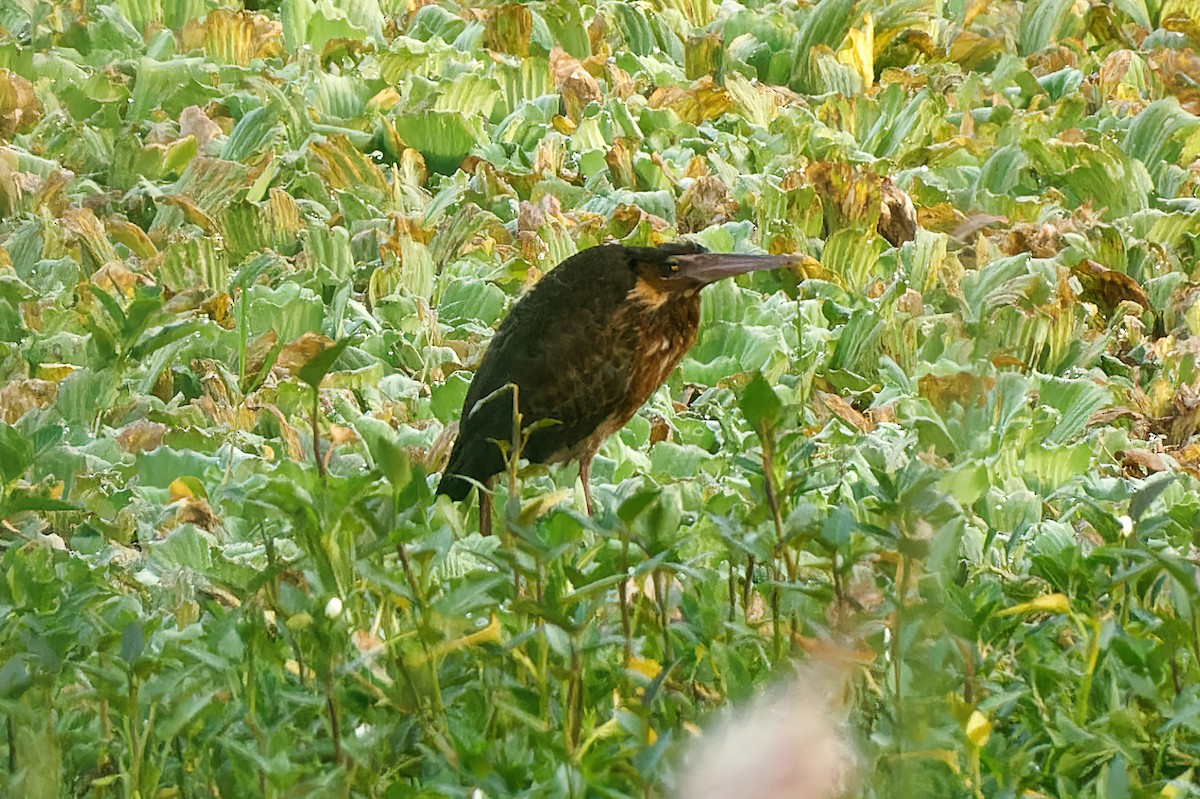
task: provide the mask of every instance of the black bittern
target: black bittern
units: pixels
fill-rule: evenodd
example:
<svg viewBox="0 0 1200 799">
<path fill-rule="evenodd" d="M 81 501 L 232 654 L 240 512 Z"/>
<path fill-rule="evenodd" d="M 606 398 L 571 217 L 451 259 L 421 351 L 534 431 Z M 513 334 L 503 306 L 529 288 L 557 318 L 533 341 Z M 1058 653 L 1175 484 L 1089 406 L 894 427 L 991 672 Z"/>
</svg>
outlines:
<svg viewBox="0 0 1200 799">
<path fill-rule="evenodd" d="M 457 501 L 466 497 L 474 483 L 484 484 L 506 469 L 506 456 L 497 442 L 514 440 L 514 405 L 511 386 L 517 387 L 516 410 L 525 429 L 533 428 L 520 453 L 531 462 L 554 463 L 578 459 L 587 509 L 592 511 L 589 477 L 591 461 L 606 438 L 622 428 L 669 375 L 695 341 L 700 319 L 700 289 L 712 282 L 746 272 L 776 268 L 798 261 L 800 257 L 710 253 L 697 244 L 681 242 L 646 248 L 608 244 L 581 251 L 547 273 L 514 307 L 491 341 L 465 397 L 459 433 L 437 490 Z M 490 527 L 488 506 L 481 495 L 481 528 Z"/>
</svg>

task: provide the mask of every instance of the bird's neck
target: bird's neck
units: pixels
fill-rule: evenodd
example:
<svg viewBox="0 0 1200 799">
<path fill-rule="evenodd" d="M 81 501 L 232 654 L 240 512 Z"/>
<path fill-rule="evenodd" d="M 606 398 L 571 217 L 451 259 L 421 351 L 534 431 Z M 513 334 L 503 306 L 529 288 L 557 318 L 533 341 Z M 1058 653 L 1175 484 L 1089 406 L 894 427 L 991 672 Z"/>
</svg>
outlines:
<svg viewBox="0 0 1200 799">
<path fill-rule="evenodd" d="M 676 292 L 656 292 L 648 296 L 638 296 L 636 287 L 630 294 L 620 325 L 632 327 L 638 341 L 632 382 L 639 406 L 665 381 L 695 341 L 700 321 L 700 297 L 698 291 Z"/>
</svg>

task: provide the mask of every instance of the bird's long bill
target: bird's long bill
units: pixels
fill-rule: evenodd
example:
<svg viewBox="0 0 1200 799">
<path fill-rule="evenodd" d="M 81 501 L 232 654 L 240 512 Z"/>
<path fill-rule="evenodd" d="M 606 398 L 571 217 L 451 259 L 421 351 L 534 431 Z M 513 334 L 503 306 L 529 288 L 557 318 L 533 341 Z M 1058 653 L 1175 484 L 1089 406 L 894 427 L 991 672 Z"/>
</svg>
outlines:
<svg viewBox="0 0 1200 799">
<path fill-rule="evenodd" d="M 777 256 L 745 254 L 701 253 L 697 254 L 676 256 L 676 262 L 679 267 L 679 277 L 705 285 L 724 278 L 755 271 L 770 270 L 802 262 L 802 257 L 794 255 L 781 255 Z"/>
</svg>

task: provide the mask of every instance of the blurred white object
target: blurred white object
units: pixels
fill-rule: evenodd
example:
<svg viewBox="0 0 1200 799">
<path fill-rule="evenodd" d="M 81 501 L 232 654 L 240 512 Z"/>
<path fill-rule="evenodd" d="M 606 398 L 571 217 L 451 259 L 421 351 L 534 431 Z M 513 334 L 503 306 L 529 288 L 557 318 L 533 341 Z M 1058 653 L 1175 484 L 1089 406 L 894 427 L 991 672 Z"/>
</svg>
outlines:
<svg viewBox="0 0 1200 799">
<path fill-rule="evenodd" d="M 729 799 L 733 797 L 753 797 L 757 799 L 839 799 L 850 796 L 858 787 L 860 762 L 846 718 L 849 687 L 849 668 L 819 663 L 798 667 L 796 675 L 769 689 L 763 696 L 717 720 L 693 746 L 683 761 L 678 799 Z"/>
</svg>

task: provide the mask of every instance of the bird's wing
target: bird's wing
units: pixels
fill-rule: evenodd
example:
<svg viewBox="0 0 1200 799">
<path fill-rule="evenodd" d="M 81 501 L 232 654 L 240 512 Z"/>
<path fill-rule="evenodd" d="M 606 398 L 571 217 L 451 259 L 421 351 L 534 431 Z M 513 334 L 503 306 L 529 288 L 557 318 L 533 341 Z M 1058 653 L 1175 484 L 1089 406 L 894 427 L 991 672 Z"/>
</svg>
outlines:
<svg viewBox="0 0 1200 799">
<path fill-rule="evenodd" d="M 445 474 L 466 476 L 482 481 L 504 469 L 504 459 L 494 440 L 511 440 L 513 432 L 511 393 L 499 390 L 510 384 L 517 385 L 523 427 L 545 420 L 555 420 L 532 435 L 523 455 L 533 461 L 542 462 L 569 456 L 571 451 L 619 408 L 628 395 L 632 365 L 629 354 L 631 344 L 611 331 L 612 314 L 627 294 L 633 279 L 626 264 L 597 259 L 583 268 L 553 270 L 510 312 L 490 344 L 467 393 L 459 435 Z M 456 489 L 448 486 L 446 493 L 466 495 L 470 485 L 464 483 Z"/>
</svg>

